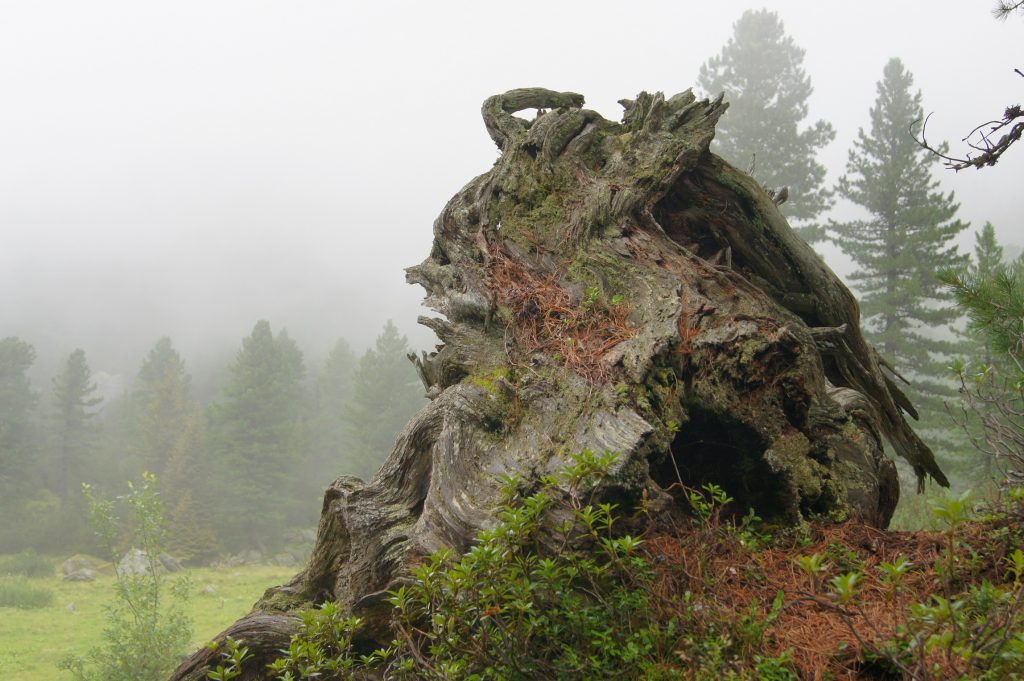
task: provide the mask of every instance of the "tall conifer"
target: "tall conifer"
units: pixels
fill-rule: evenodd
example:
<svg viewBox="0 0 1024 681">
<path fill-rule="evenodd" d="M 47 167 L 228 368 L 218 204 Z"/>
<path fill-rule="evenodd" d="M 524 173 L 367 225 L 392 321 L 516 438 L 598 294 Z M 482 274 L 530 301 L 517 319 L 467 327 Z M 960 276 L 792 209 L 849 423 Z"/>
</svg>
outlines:
<svg viewBox="0 0 1024 681">
<path fill-rule="evenodd" d="M 350 406 L 357 359 L 346 340 L 339 339 L 326 360 L 316 382 L 313 415 L 309 425 L 309 442 L 310 451 L 308 480 L 319 491 L 340 474 L 365 473 L 364 468 L 355 464 L 356 458 L 352 449 L 349 427 L 345 420 L 345 413 Z"/>
<path fill-rule="evenodd" d="M 224 391 L 224 400 L 213 409 L 213 439 L 211 446 L 219 468 L 218 522 L 224 543 L 231 548 L 262 546 L 280 539 L 283 530 L 302 521 L 295 488 L 297 484 L 295 472 L 301 466 L 299 444 L 302 408 L 304 367 L 302 353 L 284 330 L 274 336 L 269 322 L 261 319 L 243 341 L 241 349 L 229 369 L 229 379 Z"/>
<path fill-rule="evenodd" d="M 805 52 L 785 33 L 783 24 L 776 13 L 764 9 L 746 11 L 734 25 L 734 33 L 720 53 L 702 65 L 698 84 L 709 95 L 725 94 L 730 108 L 718 124 L 713 150 L 738 167 L 748 170 L 769 190 L 788 188 L 789 198 L 780 208 L 807 241 L 821 240 L 823 233 L 815 220 L 832 205 L 831 195 L 825 184 L 826 168 L 815 160 L 816 152 L 835 138 L 831 124 L 820 120 L 805 128 L 800 128 L 808 113 L 808 99 L 814 89 L 802 65 Z"/>
<path fill-rule="evenodd" d="M 183 435 L 189 411 L 195 406 L 189 398 L 189 377 L 185 371 L 184 362 L 167 337 L 160 339 L 150 351 L 140 367 L 134 399 L 134 409 L 137 432 L 137 444 L 144 469 L 157 475 L 161 484 L 169 461 Z"/>
<path fill-rule="evenodd" d="M 102 402 L 102 397 L 94 396 L 97 386 L 92 381 L 92 374 L 87 362 L 85 352 L 81 349 L 75 349 L 68 357 L 61 372 L 53 380 L 53 401 L 55 421 L 54 435 L 56 439 L 55 491 L 65 505 L 78 507 L 81 496 L 80 487 L 83 480 L 87 459 L 92 453 L 94 442 L 93 434 L 88 423 L 96 414 L 95 407 Z"/>
<path fill-rule="evenodd" d="M 956 350 L 946 327 L 960 315 L 936 276 L 937 269 L 963 266 L 966 262 L 953 240 L 968 226 L 956 218 L 958 206 L 952 193 L 944 195 L 930 175 L 934 157 L 915 143 L 909 128 L 922 118 L 921 92 L 912 92 L 913 78 L 898 58 L 886 63 L 883 78 L 877 85 L 877 99 L 870 111 L 871 125 L 867 132 L 862 128 L 849 155 L 845 176 L 839 181 L 838 194 L 866 210 L 868 218 L 829 225 L 834 241 L 858 266 L 850 279 L 859 292 L 864 332 L 886 360 L 911 382 L 910 396 L 923 414 L 937 417 L 927 422 L 933 430 L 946 427 L 942 398 L 953 396 L 947 357 Z"/>
<path fill-rule="evenodd" d="M 352 404 L 345 414 L 352 440 L 352 447 L 358 458 L 353 463 L 363 475 L 373 474 L 393 448 L 396 437 L 412 415 L 424 404 L 423 388 L 406 356 L 409 350 L 407 339 L 399 334 L 393 323 L 389 320 L 372 348 L 363 355 L 355 372 Z"/>
<path fill-rule="evenodd" d="M 35 352 L 32 345 L 15 337 L 0 339 L 0 513 L 8 515 L 18 502 L 38 491 L 38 473 L 40 466 L 31 415 L 37 397 L 31 388 L 28 372 L 35 359 Z"/>
<path fill-rule="evenodd" d="M 981 281 L 987 281 L 992 279 L 1003 264 L 1004 253 L 1003 248 L 996 239 L 994 227 L 990 222 L 986 222 L 982 230 L 975 235 L 974 258 L 968 269 L 969 276 Z M 992 351 L 991 343 L 986 334 L 975 331 L 971 336 L 973 342 L 968 354 L 973 361 L 982 363 L 986 366 L 992 366 L 995 357 Z"/>
</svg>

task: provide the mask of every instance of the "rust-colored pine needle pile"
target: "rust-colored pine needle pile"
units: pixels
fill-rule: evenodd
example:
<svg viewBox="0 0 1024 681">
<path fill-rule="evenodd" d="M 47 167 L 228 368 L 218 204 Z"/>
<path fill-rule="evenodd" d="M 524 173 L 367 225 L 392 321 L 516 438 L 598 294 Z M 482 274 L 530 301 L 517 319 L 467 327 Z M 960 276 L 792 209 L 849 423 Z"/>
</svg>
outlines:
<svg viewBox="0 0 1024 681">
<path fill-rule="evenodd" d="M 664 610 L 659 616 L 685 622 L 692 641 L 716 632 L 743 630 L 742 617 L 757 622 L 771 621 L 750 649 L 763 656 L 776 656 L 788 651 L 800 679 L 857 679 L 894 677 L 877 675 L 865 663 L 884 641 L 893 636 L 911 604 L 923 603 L 945 590 L 935 563 L 943 559 L 947 536 L 940 533 L 884 531 L 855 522 L 838 525 L 814 525 L 810 540 L 785 547 L 773 545 L 752 552 L 742 547 L 738 538 L 718 528 L 701 527 L 698 521 L 677 518 L 670 523 L 673 527 L 646 537 L 645 547 L 656 574 L 656 600 Z M 994 527 L 977 522 L 965 527 L 961 541 L 976 548 L 971 581 L 989 579 L 997 584 L 1005 581 L 1005 545 L 988 537 Z M 864 575 L 853 607 L 839 608 L 828 594 L 828 579 L 852 569 Z M 895 562 L 899 556 L 913 565 L 899 592 L 882 581 L 878 565 Z M 825 558 L 829 568 L 817 581 L 798 566 L 799 557 L 818 553 Z M 772 620 L 773 603 L 781 592 L 783 605 Z M 953 668 L 932 678 L 960 678 Z M 938 656 L 928 661 L 942 668 L 945 662 Z M 687 662 L 686 647 L 678 653 Z"/>
<path fill-rule="evenodd" d="M 612 364 L 609 354 L 613 347 L 635 335 L 635 330 L 628 322 L 629 309 L 626 302 L 610 299 L 593 289 L 576 292 L 558 273 L 544 272 L 497 249 L 492 249 L 488 261 L 489 282 L 500 314 L 508 315 L 507 329 L 517 350 L 527 353 L 543 353 L 560 361 L 567 367 L 594 382 L 606 381 Z"/>
</svg>

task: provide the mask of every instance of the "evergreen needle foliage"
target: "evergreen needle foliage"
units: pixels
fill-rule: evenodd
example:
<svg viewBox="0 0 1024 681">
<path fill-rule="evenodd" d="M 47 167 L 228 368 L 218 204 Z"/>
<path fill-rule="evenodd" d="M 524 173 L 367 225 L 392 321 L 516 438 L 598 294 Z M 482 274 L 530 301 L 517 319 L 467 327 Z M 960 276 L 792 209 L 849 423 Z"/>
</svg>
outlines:
<svg viewBox="0 0 1024 681">
<path fill-rule="evenodd" d="M 971 329 L 984 337 L 993 353 L 1009 359 L 1019 368 L 1024 358 L 1024 272 L 1019 266 L 1008 266 L 1000 263 L 985 269 L 980 268 L 967 270 L 945 269 L 940 272 L 940 278 L 952 291 L 958 303 L 967 313 Z"/>
<path fill-rule="evenodd" d="M 0 339 L 0 515 L 11 521 L 20 515 L 22 504 L 40 484 L 33 472 L 33 465 L 38 453 L 34 444 L 34 431 L 30 417 L 37 398 L 30 386 L 28 372 L 35 359 L 35 351 L 31 345 L 14 337 Z M 0 528 L 0 545 L 12 545 L 11 537 L 16 531 L 17 523 L 6 522 L 6 528 Z"/>
<path fill-rule="evenodd" d="M 409 353 L 408 341 L 389 320 L 371 348 L 362 356 L 354 372 L 351 403 L 343 415 L 355 459 L 351 463 L 357 473 L 368 476 L 373 474 L 391 451 L 398 434 L 414 413 L 424 404 L 423 387 L 405 356 Z"/>
<path fill-rule="evenodd" d="M 212 447 L 219 489 L 214 503 L 217 513 L 220 537 L 231 550 L 260 547 L 279 542 L 287 527 L 308 522 L 299 506 L 301 499 L 294 472 L 301 459 L 301 424 L 305 370 L 302 353 L 284 330 L 274 334 L 268 321 L 262 320 L 255 325 L 251 334 L 243 339 L 242 346 L 230 368 L 223 401 L 212 410 Z"/>
<path fill-rule="evenodd" d="M 90 421 L 97 413 L 95 409 L 103 399 L 93 395 L 97 389 L 83 350 L 77 349 L 68 356 L 63 369 L 53 380 L 53 402 L 57 448 L 55 465 L 58 481 L 56 491 L 62 502 L 62 514 L 67 522 L 81 516 L 79 498 L 74 491 L 84 477 L 85 466 L 94 446 L 93 431 L 90 427 Z"/>
<path fill-rule="evenodd" d="M 346 339 L 339 339 L 326 359 L 315 385 L 308 437 L 309 453 L 307 476 L 317 489 L 321 488 L 326 480 L 343 473 L 371 475 L 375 471 L 364 465 L 353 449 L 349 428 L 343 417 L 352 401 L 354 375 L 357 363 L 357 359 Z"/>
<path fill-rule="evenodd" d="M 808 99 L 814 90 L 803 66 L 804 51 L 785 33 L 783 23 L 776 13 L 764 9 L 746 11 L 733 26 L 734 33 L 719 55 L 710 59 L 702 66 L 699 77 L 700 87 L 711 96 L 724 92 L 730 108 L 718 124 L 713 150 L 738 167 L 748 168 L 763 185 L 772 190 L 788 187 L 790 199 L 780 207 L 804 239 L 814 242 L 825 236 L 814 221 L 832 205 L 831 193 L 825 185 L 826 168 L 815 159 L 818 150 L 834 139 L 835 133 L 831 125 L 822 119 L 801 130 L 801 126 L 808 114 Z"/>
<path fill-rule="evenodd" d="M 979 267 L 966 270 L 945 269 L 939 275 L 968 315 L 970 329 L 981 337 L 985 350 L 985 362 L 972 366 L 958 361 L 955 366 L 960 382 L 960 392 L 964 414 L 960 421 L 972 444 L 981 456 L 987 469 L 997 462 L 1010 482 L 1024 484 L 1024 271 L 1017 265 L 996 264 L 986 272 Z"/>
<path fill-rule="evenodd" d="M 994 227 L 990 222 L 986 222 L 983 228 L 975 235 L 974 258 L 964 274 L 973 281 L 980 282 L 990 281 L 1003 265 L 1004 249 L 997 241 Z M 980 362 L 987 366 L 992 366 L 996 358 L 993 352 L 992 344 L 983 325 L 973 324 L 968 330 L 965 355 L 973 357 L 975 362 Z M 957 289 L 953 288 L 954 294 L 961 309 L 971 314 L 970 310 L 965 304 L 968 300 L 957 297 Z M 939 272 L 940 279 L 949 286 L 951 271 Z"/>
<path fill-rule="evenodd" d="M 900 60 L 894 58 L 885 65 L 883 78 L 877 85 L 878 96 L 870 112 L 870 130 L 861 129 L 848 159 L 846 175 L 839 182 L 838 193 L 867 211 L 868 219 L 828 225 L 834 241 L 858 266 L 850 279 L 859 292 L 865 335 L 895 369 L 910 381 L 910 398 L 934 429 L 944 427 L 943 399 L 956 394 L 948 377 L 948 356 L 957 350 L 953 342 L 937 337 L 960 315 L 934 273 L 938 267 L 962 267 L 966 262 L 953 240 L 968 226 L 955 218 L 958 208 L 952 193 L 942 195 L 929 170 L 935 159 L 914 141 L 909 127 L 922 116 L 921 94 L 912 92 L 913 79 Z"/>
<path fill-rule="evenodd" d="M 397 434 L 423 402 L 423 390 L 407 357 L 409 346 L 391 323 L 361 362 L 343 339 L 339 341 L 312 381 L 306 378 L 303 354 L 288 334 L 260 320 L 229 362 L 205 363 L 194 381 L 171 338 L 160 338 L 139 362 L 132 386 L 120 389 L 121 371 L 109 365 L 94 378 L 84 351 L 76 350 L 59 363 L 48 397 L 42 400 L 30 381 L 37 352 L 32 345 L 16 337 L 0 338 L 0 519 L 0 551 L 13 552 L 31 547 L 48 553 L 93 552 L 99 548 L 87 523 L 87 505 L 78 490 L 83 481 L 108 491 L 148 470 L 156 474 L 171 523 L 168 545 L 175 558 L 201 564 L 223 551 L 256 550 L 268 558 L 285 545 L 290 553 L 301 533 L 315 527 L 318 504 L 312 502 L 338 474 L 373 475 L 390 450 Z"/>
</svg>

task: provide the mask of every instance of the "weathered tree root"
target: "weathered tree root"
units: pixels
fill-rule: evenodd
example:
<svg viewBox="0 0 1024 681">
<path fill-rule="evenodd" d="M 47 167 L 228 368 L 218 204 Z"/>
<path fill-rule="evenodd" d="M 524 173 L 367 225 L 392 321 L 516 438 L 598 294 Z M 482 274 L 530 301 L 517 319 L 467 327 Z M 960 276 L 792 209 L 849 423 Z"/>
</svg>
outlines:
<svg viewBox="0 0 1024 681">
<path fill-rule="evenodd" d="M 420 318 L 444 342 L 439 351 L 412 358 L 432 400 L 402 431 L 387 462 L 370 482 L 341 477 L 326 492 L 315 550 L 306 568 L 287 585 L 268 590 L 250 614 L 222 634 L 240 637 L 265 660 L 283 646 L 295 622 L 288 613 L 331 598 L 366 621 L 360 637 L 368 645 L 390 641 L 387 590 L 407 578 L 411 563 L 446 545 L 463 550 L 479 530 L 493 525 L 501 474 L 517 474 L 528 489 L 583 449 L 618 451 L 617 465 L 599 493 L 627 506 L 645 496 L 652 510 L 676 503 L 668 488 L 714 482 L 769 521 L 794 524 L 811 515 L 854 516 L 885 527 L 899 498 L 895 467 L 881 452 L 882 435 L 918 472 L 947 484 L 933 457 L 902 417 L 913 409 L 860 334 L 858 304 L 841 282 L 793 232 L 758 183 L 707 151 L 717 121 L 728 105 L 685 92 L 666 99 L 661 93 L 624 100 L 624 121 L 616 124 L 583 107 L 583 96 L 533 88 L 488 98 L 482 109 L 486 128 L 503 153 L 493 169 L 473 180 L 454 196 L 435 222 L 432 254 L 408 272 L 408 280 L 426 288 L 426 304 L 444 317 Z M 199 679 L 213 652 L 197 651 L 171 679 Z M 513 115 L 527 107 L 545 110 L 531 122 Z M 263 668 L 251 667 L 243 678 L 266 679 Z"/>
</svg>

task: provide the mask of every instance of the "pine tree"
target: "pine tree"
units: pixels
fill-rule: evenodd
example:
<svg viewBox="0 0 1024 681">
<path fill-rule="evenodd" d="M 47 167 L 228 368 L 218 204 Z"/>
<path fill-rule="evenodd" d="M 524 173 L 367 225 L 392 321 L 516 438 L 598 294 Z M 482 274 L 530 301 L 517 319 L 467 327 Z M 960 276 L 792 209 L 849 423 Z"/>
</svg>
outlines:
<svg viewBox="0 0 1024 681">
<path fill-rule="evenodd" d="M 954 366 L 968 375 L 980 377 L 987 374 L 993 381 L 998 376 L 1000 381 L 1013 375 L 1016 369 L 1003 353 L 993 353 L 992 342 L 986 330 L 969 323 L 966 331 L 957 331 L 962 339 Z M 994 227 L 987 221 L 982 230 L 975 234 L 974 258 L 965 271 L 957 273 L 958 281 L 992 282 L 1003 269 L 1003 249 L 996 239 Z M 960 406 L 968 408 L 952 412 L 971 443 L 977 443 L 985 434 L 984 422 L 986 417 L 998 417 L 981 401 L 961 390 Z M 976 489 L 990 483 L 996 474 L 996 461 L 991 450 L 976 447 L 982 466 L 978 466 L 978 457 L 972 457 L 962 460 L 965 465 L 962 477 L 970 481 Z M 960 305 L 961 310 L 972 313 L 971 307 Z M 948 272 L 940 278 L 948 280 Z M 963 450 L 969 450 L 965 441 Z M 988 374 L 991 369 L 995 370 L 992 374 Z"/>
<path fill-rule="evenodd" d="M 1003 358 L 1012 372 L 1021 372 L 1024 385 L 1024 263 L 1021 259 L 1009 264 L 993 260 L 990 256 L 1003 253 L 1001 248 L 985 246 L 987 256 L 972 267 L 966 268 L 943 268 L 939 274 L 941 280 L 953 293 L 960 307 L 967 312 L 969 330 L 983 338 L 993 356 Z M 984 231 L 978 239 L 979 243 L 989 242 Z"/>
<path fill-rule="evenodd" d="M 326 360 L 316 383 L 312 418 L 309 426 L 310 466 L 309 481 L 320 490 L 340 473 L 355 473 L 357 468 L 353 461 L 350 432 L 344 417 L 353 397 L 353 383 L 357 360 L 346 340 L 339 339 Z"/>
<path fill-rule="evenodd" d="M 20 501 L 32 495 L 38 489 L 38 451 L 31 416 L 37 397 L 33 391 L 27 374 L 35 359 L 35 350 L 30 344 L 15 337 L 0 339 L 0 514 L 8 518 Z"/>
<path fill-rule="evenodd" d="M 92 432 L 88 423 L 97 413 L 94 408 L 102 402 L 102 397 L 92 396 L 97 387 L 93 380 L 83 349 L 77 349 L 69 355 L 61 372 L 53 381 L 53 399 L 56 423 L 56 492 L 65 507 L 77 507 L 87 460 L 92 451 Z"/>
<path fill-rule="evenodd" d="M 215 494 L 209 484 L 211 470 L 204 452 L 205 419 L 200 406 L 190 395 L 191 378 L 186 371 L 184 362 L 167 337 L 160 339 L 149 352 L 140 367 L 128 410 L 131 436 L 130 449 L 136 454 L 133 469 L 122 471 L 130 477 L 136 477 L 144 471 L 155 473 L 164 499 L 171 505 L 178 503 L 187 492 L 205 503 L 215 499 Z"/>
<path fill-rule="evenodd" d="M 230 369 L 223 401 L 213 409 L 214 440 L 211 444 L 220 472 L 218 479 L 219 524 L 224 542 L 233 548 L 261 546 L 266 539 L 275 540 L 289 524 L 300 522 L 303 515 L 297 507 L 295 471 L 301 465 L 299 453 L 300 419 L 302 410 L 304 366 L 301 352 L 284 331 L 274 335 L 268 321 L 260 320 L 250 335 L 243 340 L 242 347 Z"/>
<path fill-rule="evenodd" d="M 752 168 L 752 174 L 767 188 L 775 190 L 788 186 L 789 200 L 780 207 L 802 237 L 812 242 L 824 238 L 824 233 L 814 222 L 832 203 L 830 192 L 825 185 L 826 168 L 815 160 L 816 152 L 835 138 L 831 124 L 821 120 L 801 130 L 800 126 L 809 113 L 807 101 L 813 90 L 802 64 L 805 52 L 785 33 L 783 24 L 776 13 L 764 9 L 746 11 L 733 26 L 734 33 L 719 55 L 708 60 L 701 68 L 698 85 L 711 96 L 724 92 L 730 107 L 718 125 L 713 150 L 741 169 Z"/>
<path fill-rule="evenodd" d="M 921 93 L 911 93 L 913 80 L 899 59 L 891 59 L 885 67 L 883 79 L 877 85 L 878 98 L 870 111 L 871 131 L 860 130 L 838 188 L 840 195 L 868 211 L 868 219 L 829 225 L 834 240 L 859 268 L 850 277 L 861 294 L 862 323 L 867 337 L 891 365 L 911 382 L 911 399 L 922 413 L 931 415 L 931 429 L 942 428 L 946 422 L 941 398 L 953 395 L 946 359 L 956 348 L 953 342 L 936 338 L 959 314 L 935 274 L 938 268 L 964 266 L 965 258 L 959 254 L 953 239 L 968 226 L 955 218 L 958 208 L 952 193 L 944 196 L 931 176 L 932 155 L 917 145 L 908 128 L 922 116 Z"/>
<path fill-rule="evenodd" d="M 193 499 L 191 492 L 185 491 L 175 505 L 168 522 L 168 548 L 175 557 L 183 561 L 200 562 L 213 556 L 218 548 L 215 534 Z"/>
<path fill-rule="evenodd" d="M 965 415 L 963 422 L 969 433 L 971 442 L 982 462 L 982 473 L 987 477 L 999 466 L 1013 485 L 1024 485 L 1024 267 L 1019 263 L 1008 264 L 997 262 L 991 257 L 1000 254 L 1001 249 L 994 247 L 994 234 L 987 234 L 987 228 L 979 235 L 978 244 L 988 257 L 979 257 L 975 267 L 964 269 L 946 269 L 940 272 L 940 278 L 952 291 L 959 305 L 968 314 L 968 329 L 984 340 L 984 348 L 991 353 L 993 362 L 980 371 L 960 365 L 961 394 Z M 992 266 L 983 274 L 982 262 Z"/>
<path fill-rule="evenodd" d="M 189 392 L 190 379 L 185 370 L 184 362 L 167 337 L 160 339 L 150 351 L 140 367 L 137 378 L 137 387 L 133 398 L 134 413 L 137 429 L 137 446 L 144 469 L 156 474 L 162 481 L 168 463 L 182 436 L 188 411 L 192 408 Z"/>
<path fill-rule="evenodd" d="M 996 239 L 994 227 L 990 222 L 986 222 L 982 230 L 975 235 L 974 260 L 967 269 L 969 277 L 981 281 L 991 280 L 1003 263 L 1003 249 Z M 969 355 L 977 361 L 983 362 L 985 366 L 992 366 L 994 359 L 991 342 L 985 333 L 975 333 L 973 337 L 974 341 L 968 348 Z"/>
<path fill-rule="evenodd" d="M 393 323 L 389 320 L 376 340 L 374 348 L 368 349 L 361 359 L 354 378 L 353 399 L 345 417 L 351 436 L 357 474 L 368 475 L 374 473 L 390 452 L 398 434 L 412 416 L 424 403 L 422 386 L 406 356 L 409 350 L 407 339 L 399 334 Z"/>
<path fill-rule="evenodd" d="M 163 468 L 163 477 L 157 480 L 166 498 L 172 501 L 181 499 L 184 494 L 191 493 L 203 504 L 212 504 L 218 496 L 211 463 L 207 457 L 206 440 L 206 418 L 199 404 L 191 400 L 182 416 L 179 431 Z"/>
<path fill-rule="evenodd" d="M 982 277 L 989 278 L 1003 262 L 1004 250 L 996 239 L 994 227 L 990 222 L 986 222 L 981 231 L 975 235 L 975 259 L 971 269 Z"/>
</svg>

